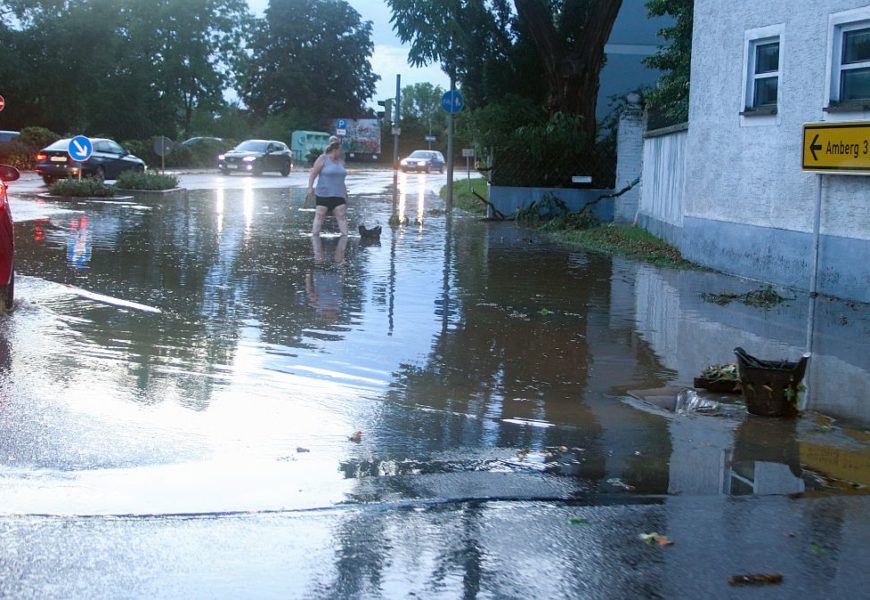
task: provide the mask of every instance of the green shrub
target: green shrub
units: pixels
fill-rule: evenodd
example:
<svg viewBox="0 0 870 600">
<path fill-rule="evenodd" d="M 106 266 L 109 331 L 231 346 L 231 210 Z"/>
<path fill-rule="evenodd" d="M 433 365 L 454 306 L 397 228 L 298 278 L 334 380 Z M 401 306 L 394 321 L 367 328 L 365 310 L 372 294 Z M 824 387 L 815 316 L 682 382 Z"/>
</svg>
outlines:
<svg viewBox="0 0 870 600">
<path fill-rule="evenodd" d="M 144 160 L 150 168 L 159 168 L 164 165 L 168 168 L 217 168 L 217 155 L 232 149 L 236 144 L 234 140 L 200 140 L 186 146 L 175 144 L 170 152 L 165 156 L 163 161 L 153 150 L 153 139 L 144 140 L 127 140 L 121 143 L 122 146 L 136 156 Z"/>
<path fill-rule="evenodd" d="M 15 142 L 25 145 L 33 149 L 34 153 L 39 150 L 53 143 L 61 138 L 61 136 L 43 127 L 27 127 L 21 130 L 20 135 Z"/>
<path fill-rule="evenodd" d="M 313 148 L 306 154 L 306 161 L 312 165 L 317 159 L 324 151 L 324 148 Z"/>
<path fill-rule="evenodd" d="M 38 151 L 61 138 L 59 135 L 43 127 L 26 127 L 21 131 L 19 136 L 10 142 L 0 143 L 0 163 L 7 164 L 23 170 L 32 170 L 35 166 L 35 157 Z"/>
<path fill-rule="evenodd" d="M 115 193 L 113 188 L 96 179 L 86 177 L 80 180 L 76 179 L 61 179 L 49 185 L 48 190 L 50 194 L 58 196 L 79 197 L 111 197 Z"/>
<path fill-rule="evenodd" d="M 151 140 L 126 140 L 121 142 L 121 146 L 132 154 L 146 162 L 150 166 L 154 165 L 154 160 L 157 159 L 157 165 L 159 165 L 159 158 L 153 153 Z"/>
<path fill-rule="evenodd" d="M 151 172 L 140 172 L 131 170 L 127 170 L 120 174 L 114 186 L 119 189 L 136 190 L 166 190 L 178 187 L 178 178 L 173 175 L 168 175 Z"/>
</svg>

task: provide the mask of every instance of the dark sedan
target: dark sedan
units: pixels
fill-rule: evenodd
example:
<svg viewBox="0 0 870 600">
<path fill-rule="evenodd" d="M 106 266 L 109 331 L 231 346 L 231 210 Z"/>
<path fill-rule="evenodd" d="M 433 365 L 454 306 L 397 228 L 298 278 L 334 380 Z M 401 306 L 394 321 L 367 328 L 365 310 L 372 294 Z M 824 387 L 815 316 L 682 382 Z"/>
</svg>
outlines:
<svg viewBox="0 0 870 600">
<path fill-rule="evenodd" d="M 283 176 L 288 176 L 292 169 L 292 156 L 290 150 L 284 142 L 269 140 L 246 140 L 227 153 L 218 156 L 218 166 L 221 173 L 227 175 L 233 172 L 241 172 L 259 175 L 266 171 L 278 172 Z"/>
<path fill-rule="evenodd" d="M 91 138 L 93 152 L 89 160 L 80 163 L 71 159 L 68 153 L 70 139 L 62 139 L 41 150 L 37 155 L 36 171 L 43 179 L 46 184 L 50 184 L 59 179 L 79 174 L 79 168 L 83 177 L 92 177 L 100 180 L 109 179 L 115 180 L 121 172 L 128 170 L 144 171 L 146 167 L 145 162 L 127 151 L 114 141 L 101 138 Z"/>
</svg>

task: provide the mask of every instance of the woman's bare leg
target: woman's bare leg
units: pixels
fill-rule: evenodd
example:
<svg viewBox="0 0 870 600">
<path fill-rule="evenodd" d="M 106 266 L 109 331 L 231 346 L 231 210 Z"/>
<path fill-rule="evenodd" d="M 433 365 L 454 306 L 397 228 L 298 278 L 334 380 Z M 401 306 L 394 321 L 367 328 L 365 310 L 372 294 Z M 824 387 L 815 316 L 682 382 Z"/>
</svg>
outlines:
<svg viewBox="0 0 870 600">
<path fill-rule="evenodd" d="M 327 206 L 316 206 L 314 219 L 311 233 L 314 236 L 319 236 L 321 231 L 323 221 L 327 212 Z"/>
<path fill-rule="evenodd" d="M 347 209 L 347 204 L 343 204 L 336 207 L 333 211 L 335 217 L 338 224 L 339 229 L 342 236 L 348 236 Z"/>
</svg>

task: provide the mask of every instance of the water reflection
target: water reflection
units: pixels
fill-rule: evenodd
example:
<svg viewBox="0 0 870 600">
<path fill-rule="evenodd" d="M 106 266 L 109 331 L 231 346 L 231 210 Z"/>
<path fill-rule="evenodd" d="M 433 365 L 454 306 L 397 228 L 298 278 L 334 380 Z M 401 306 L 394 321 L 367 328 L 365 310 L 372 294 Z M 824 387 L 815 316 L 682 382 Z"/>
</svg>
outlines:
<svg viewBox="0 0 870 600">
<path fill-rule="evenodd" d="M 90 262 L 92 251 L 91 234 L 88 228 L 89 220 L 87 215 L 71 219 L 69 226 L 70 232 L 67 247 L 67 260 L 70 266 L 76 269 L 88 268 Z M 34 241 L 40 241 L 42 240 L 41 230 L 34 232 Z"/>
<path fill-rule="evenodd" d="M 203 192 L 144 211 L 118 205 L 89 205 L 71 229 L 69 216 L 19 224 L 19 272 L 160 309 L 156 316 L 33 287 L 24 296 L 33 298 L 33 317 L 22 311 L 23 323 L 53 323 L 42 332 L 42 347 L 13 355 L 28 369 L 12 369 L 14 389 L 38 390 L 50 380 L 51 394 L 85 404 L 85 391 L 123 405 L 170 405 L 200 413 L 209 433 L 187 440 L 207 453 L 236 443 L 272 461 L 297 447 L 317 445 L 332 466 L 318 475 L 326 481 L 358 479 L 354 495 L 373 500 L 436 492 L 446 497 L 475 490 L 530 496 L 786 493 L 823 489 L 810 473 L 831 474 L 818 447 L 844 452 L 828 461 L 854 482 L 861 470 L 844 468 L 850 456 L 839 435 L 819 440 L 805 422 L 795 430 L 769 431 L 732 414 L 716 417 L 666 415 L 627 403 L 625 390 L 686 385 L 705 365 L 726 360 L 734 345 L 757 348 L 756 354 L 788 354 L 800 332 L 791 325 L 802 309 L 790 305 L 769 313 L 703 304 L 697 292 L 731 281 L 718 275 L 664 271 L 601 255 L 566 251 L 511 225 L 487 225 L 466 218 L 433 217 L 412 236 L 402 227 L 384 230 L 384 246 L 362 247 L 357 239 L 308 238 L 311 214 L 303 211 L 300 190 L 258 190 L 247 184 L 243 189 Z M 867 312 L 849 308 L 850 326 L 838 332 L 831 327 L 841 310 L 832 302 L 818 307 L 820 362 L 840 379 L 828 380 L 820 370 L 813 405 L 840 402 L 845 412 L 864 409 L 841 399 L 870 384 L 860 347 Z M 419 178 L 401 176 L 402 207 L 414 192 L 417 217 L 438 201 Z M 71 234 L 85 232 L 91 241 L 81 270 L 69 258 Z M 406 478 L 452 473 L 424 491 Z M 373 221 L 391 215 L 389 198 L 373 198 Z M 346 438 L 357 429 L 365 432 L 364 443 L 349 452 Z M 851 383 L 847 394 L 819 396 L 846 378 Z M 84 433 L 73 428 L 65 438 L 72 448 Z M 120 462 L 148 465 L 147 453 Z M 288 422 L 272 423 L 274 411 L 286 411 Z M 511 483 L 492 483 L 500 472 L 512 474 Z M 855 459 L 866 464 L 866 450 L 859 449 Z M 226 424 L 248 424 L 238 433 Z M 54 453 L 38 464 L 52 464 Z"/>
<path fill-rule="evenodd" d="M 311 241 L 314 260 L 314 266 L 306 274 L 306 291 L 309 302 L 316 310 L 317 318 L 328 323 L 337 322 L 343 298 L 343 272 L 341 268 L 344 262 L 347 245 L 349 240 L 348 236 L 341 236 L 336 240 L 330 240 L 327 244 L 321 236 L 312 236 Z"/>
</svg>

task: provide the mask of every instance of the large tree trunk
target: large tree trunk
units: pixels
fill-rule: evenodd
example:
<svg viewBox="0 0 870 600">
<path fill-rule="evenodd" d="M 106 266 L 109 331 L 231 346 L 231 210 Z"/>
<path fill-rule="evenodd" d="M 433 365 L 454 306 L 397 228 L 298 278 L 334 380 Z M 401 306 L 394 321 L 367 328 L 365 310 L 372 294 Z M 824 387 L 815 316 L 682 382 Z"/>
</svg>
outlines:
<svg viewBox="0 0 870 600">
<path fill-rule="evenodd" d="M 570 44 L 565 43 L 556 28 L 552 12 L 545 0 L 514 0 L 518 16 L 529 30 L 545 71 L 549 88 L 548 107 L 551 114 L 561 112 L 582 116 L 584 120 L 584 132 L 591 141 L 595 139 L 597 98 L 599 90 L 599 74 L 605 58 L 604 48 L 622 4 L 622 0 L 566 0 L 565 4 L 586 2 L 590 4 L 582 36 Z"/>
</svg>

